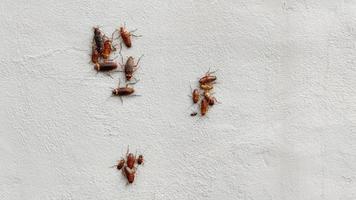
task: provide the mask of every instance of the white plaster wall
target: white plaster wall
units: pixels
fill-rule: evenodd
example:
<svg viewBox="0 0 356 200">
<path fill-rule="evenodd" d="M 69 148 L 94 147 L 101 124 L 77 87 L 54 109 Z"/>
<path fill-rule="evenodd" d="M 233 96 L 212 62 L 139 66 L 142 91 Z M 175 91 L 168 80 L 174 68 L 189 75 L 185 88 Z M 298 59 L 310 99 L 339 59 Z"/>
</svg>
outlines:
<svg viewBox="0 0 356 200">
<path fill-rule="evenodd" d="M 190 200 L 194 199 L 257 200 L 356 200 L 356 1 L 314 0 L 240 0 L 209 0 L 149 1 L 127 0 L 118 1 L 104 0 L 91 1 L 37 0 L 1 0 L 0 5 L 1 64 L 0 77 L 0 200 L 60 200 L 165 199 Z M 138 28 L 143 37 L 134 41 L 134 48 L 122 51 L 125 55 L 144 56 L 141 67 L 136 75 L 141 81 L 135 86 L 140 97 L 125 98 L 122 106 L 118 98 L 110 98 L 110 87 L 116 87 L 118 74 L 112 79 L 104 75 L 95 73 L 89 59 L 92 26 L 101 25 L 103 30 L 109 33 L 125 21 L 130 29 Z M 190 117 L 189 83 L 207 71 L 210 66 L 218 68 L 219 83 L 216 87 L 216 96 L 222 104 L 215 106 L 204 119 Z M 127 187 L 121 174 L 110 167 L 125 153 L 127 145 L 145 155 L 147 163 L 139 169 L 135 183 Z"/>
</svg>

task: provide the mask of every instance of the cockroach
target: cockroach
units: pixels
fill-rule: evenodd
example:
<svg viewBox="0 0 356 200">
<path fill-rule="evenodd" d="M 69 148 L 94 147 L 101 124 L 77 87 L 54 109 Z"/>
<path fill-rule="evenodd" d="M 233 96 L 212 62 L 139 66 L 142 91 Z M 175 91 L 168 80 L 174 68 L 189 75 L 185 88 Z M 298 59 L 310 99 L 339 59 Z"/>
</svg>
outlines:
<svg viewBox="0 0 356 200">
<path fill-rule="evenodd" d="M 117 169 L 120 170 L 124 167 L 125 163 L 125 159 L 121 159 L 118 163 L 117 165 Z"/>
<path fill-rule="evenodd" d="M 133 73 L 138 69 L 138 65 L 142 56 L 138 59 L 137 63 L 135 64 L 134 58 L 131 55 L 127 60 L 123 67 L 124 69 L 123 68 L 125 75 L 126 81 L 130 81 L 133 76 Z M 121 55 L 122 59 L 122 63 L 123 62 L 123 58 Z"/>
<path fill-rule="evenodd" d="M 94 63 L 98 63 L 100 55 L 96 48 L 95 49 L 95 45 L 92 46 L 92 50 L 91 61 Z"/>
<path fill-rule="evenodd" d="M 137 159 L 137 161 L 138 165 L 139 165 L 143 164 L 144 160 L 143 155 L 139 155 Z"/>
<path fill-rule="evenodd" d="M 209 71 L 205 73 L 205 75 L 201 78 L 199 80 L 200 85 L 204 84 L 208 84 L 213 82 L 216 81 L 217 77 L 213 75 L 210 74 L 212 74 L 216 72 L 217 71 L 210 72 L 210 68 Z"/>
<path fill-rule="evenodd" d="M 134 37 L 142 37 L 139 35 L 132 34 L 138 29 L 136 29 L 132 31 L 128 31 L 125 26 L 125 23 L 124 26 L 121 27 L 113 33 L 113 36 L 115 32 L 118 31 L 119 35 L 118 39 L 119 38 L 121 37 L 123 42 L 127 48 L 130 48 L 132 45 L 131 37 L 133 36 Z M 120 45 L 121 47 L 121 44 Z"/>
<path fill-rule="evenodd" d="M 207 99 L 210 106 L 213 106 L 215 104 L 216 100 L 216 98 L 214 97 L 209 97 L 211 98 Z"/>
<path fill-rule="evenodd" d="M 100 55 L 102 52 L 104 43 L 103 40 L 103 35 L 99 28 L 98 27 L 94 27 L 94 35 L 93 40 L 95 44 L 96 49 L 99 53 Z"/>
<path fill-rule="evenodd" d="M 205 83 L 207 84 L 200 84 L 200 88 L 204 90 L 205 91 L 209 91 L 213 89 L 213 85 L 211 84 Z"/>
<path fill-rule="evenodd" d="M 212 106 L 216 103 L 214 102 L 217 102 L 216 98 L 212 96 L 211 95 L 208 91 L 205 91 L 204 93 L 204 97 L 208 102 L 209 105 Z"/>
<path fill-rule="evenodd" d="M 105 39 L 103 46 L 102 56 L 104 59 L 108 59 L 111 53 L 112 49 L 112 44 L 111 40 L 107 39 Z"/>
<path fill-rule="evenodd" d="M 106 72 L 111 71 L 117 68 L 118 66 L 116 62 L 110 61 L 103 61 L 105 62 L 95 63 L 94 68 L 95 70 L 99 72 L 99 71 Z"/>
<path fill-rule="evenodd" d="M 131 169 L 133 169 L 136 161 L 136 158 L 133 153 L 129 153 L 127 156 L 126 163 L 127 167 Z"/>
<path fill-rule="evenodd" d="M 120 27 L 120 35 L 123 41 L 123 42 L 126 46 L 126 47 L 130 48 L 132 46 L 131 37 L 131 33 L 124 27 Z"/>
<path fill-rule="evenodd" d="M 211 75 L 207 75 L 203 77 L 199 80 L 200 85 L 201 84 L 208 84 L 213 82 L 218 78 L 215 76 Z"/>
<path fill-rule="evenodd" d="M 136 156 L 132 153 L 129 153 L 129 149 L 127 149 L 127 152 L 125 158 L 122 158 L 119 162 L 118 160 L 118 164 L 112 167 L 116 167 L 119 170 L 123 169 L 122 170 L 122 174 L 126 177 L 129 184 L 133 183 L 134 181 L 138 165 L 142 165 L 144 162 L 143 155 L 139 155 L 137 159 L 136 160 Z"/>
<path fill-rule="evenodd" d="M 192 117 L 197 115 L 199 113 L 196 112 L 194 112 L 189 115 L 192 116 Z"/>
<path fill-rule="evenodd" d="M 113 89 L 112 94 L 116 96 L 126 96 L 130 95 L 134 93 L 134 88 L 130 87 L 129 88 L 127 84 L 126 87 L 120 87 Z"/>
<path fill-rule="evenodd" d="M 201 102 L 200 109 L 202 117 L 203 116 L 207 113 L 208 109 L 208 102 L 206 98 L 203 98 Z"/>
<path fill-rule="evenodd" d="M 192 99 L 194 104 L 196 104 L 199 100 L 200 96 L 199 91 L 198 89 L 194 89 L 192 93 Z"/>
<path fill-rule="evenodd" d="M 130 182 L 130 184 L 134 182 L 136 170 L 136 168 L 129 168 L 127 165 L 124 169 L 124 173 L 128 181 L 129 184 Z"/>
<path fill-rule="evenodd" d="M 113 88 L 112 92 L 112 96 L 116 96 L 120 97 L 121 102 L 123 103 L 122 95 L 123 96 L 141 96 L 139 95 L 133 94 L 135 91 L 133 87 L 129 87 L 129 85 L 132 85 L 137 83 L 137 81 L 134 83 L 127 83 L 125 87 L 120 87 L 120 81 L 117 88 Z"/>
</svg>

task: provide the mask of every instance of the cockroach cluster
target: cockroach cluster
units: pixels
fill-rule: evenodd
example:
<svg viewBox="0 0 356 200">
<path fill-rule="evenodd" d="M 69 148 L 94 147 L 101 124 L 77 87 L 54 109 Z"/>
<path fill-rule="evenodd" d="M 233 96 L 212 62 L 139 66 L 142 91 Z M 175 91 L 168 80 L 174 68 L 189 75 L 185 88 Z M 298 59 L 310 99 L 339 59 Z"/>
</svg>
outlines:
<svg viewBox="0 0 356 200">
<path fill-rule="evenodd" d="M 105 73 L 111 77 L 111 73 L 118 72 L 122 72 L 124 73 L 126 85 L 124 86 L 120 86 L 120 81 L 118 87 L 112 90 L 112 96 L 119 96 L 122 102 L 122 96 L 132 96 L 135 91 L 133 87 L 128 85 L 132 85 L 138 82 L 138 81 L 133 75 L 138 68 L 139 62 L 142 56 L 135 63 L 135 58 L 130 55 L 124 64 L 122 53 L 123 44 L 128 48 L 132 48 L 132 37 L 141 37 L 132 33 L 138 29 L 129 32 L 124 25 L 115 30 L 111 35 L 111 39 L 107 36 L 101 31 L 99 27 L 93 27 L 93 33 L 91 62 L 94 63 L 94 70 Z M 121 57 L 121 63 L 114 60 L 116 59 L 111 59 L 111 54 L 117 50 L 118 46 L 120 47 L 119 53 Z M 136 82 L 130 82 L 133 78 Z M 119 65 L 121 69 L 117 69 Z"/>
<path fill-rule="evenodd" d="M 128 150 L 125 156 L 125 158 L 121 158 L 123 159 L 119 160 L 117 165 L 115 165 L 118 171 L 122 170 L 122 173 L 126 178 L 129 184 L 131 184 L 134 182 L 137 169 L 137 168 L 139 165 L 143 165 L 144 161 L 143 155 L 139 155 L 138 157 L 132 153 L 129 153 L 129 150 Z"/>
<path fill-rule="evenodd" d="M 136 62 L 134 56 L 129 56 L 125 63 L 122 54 L 123 44 L 128 48 L 132 48 L 132 37 L 141 37 L 132 33 L 135 31 L 128 31 L 124 25 L 114 31 L 111 35 L 111 38 L 105 35 L 99 27 L 94 27 L 93 32 L 91 61 L 94 65 L 94 69 L 98 72 L 102 72 L 108 75 L 112 78 L 111 74 L 115 72 L 123 72 L 125 80 L 125 86 L 120 86 L 120 78 L 118 86 L 119 87 L 113 88 L 111 92 L 112 96 L 116 96 L 120 97 L 121 102 L 123 96 L 133 96 L 135 91 L 132 85 L 138 82 L 138 81 L 134 76 L 135 71 L 139 68 L 139 63 L 142 55 Z M 129 153 L 128 149 L 125 157 L 118 161 L 116 166 L 117 170 L 122 170 L 122 174 L 126 177 L 129 184 L 134 182 L 138 165 L 143 165 L 144 161 L 142 154 L 137 157 L 133 153 Z M 121 63 L 116 61 L 117 56 L 113 59 L 113 55 L 117 50 L 119 46 L 119 53 L 121 57 Z M 131 82 L 133 78 L 136 82 Z M 118 69 L 120 65 L 120 69 Z"/>
<path fill-rule="evenodd" d="M 208 111 L 209 107 L 209 106 L 213 106 L 217 102 L 216 98 L 211 94 L 213 94 L 212 90 L 214 89 L 214 84 L 216 83 L 217 77 L 213 74 L 217 71 L 212 72 L 211 73 L 210 70 L 204 74 L 199 80 L 199 89 L 197 88 L 193 90 L 192 91 L 192 98 L 193 104 L 198 104 L 199 102 L 200 108 L 200 112 L 201 116 L 205 116 Z M 195 112 L 194 112 L 189 115 L 194 116 L 195 116 L 199 113 Z"/>
<path fill-rule="evenodd" d="M 112 43 L 113 39 L 108 37 L 104 34 L 102 32 L 98 27 L 93 27 L 94 34 L 92 42 L 92 50 L 91 61 L 95 64 L 94 69 L 98 71 L 109 71 L 109 64 L 105 64 L 108 60 L 110 56 L 111 52 L 116 50 Z M 105 67 L 101 67 L 101 65 L 105 65 Z M 115 69 L 117 68 L 111 68 L 112 69 L 110 70 Z"/>
</svg>

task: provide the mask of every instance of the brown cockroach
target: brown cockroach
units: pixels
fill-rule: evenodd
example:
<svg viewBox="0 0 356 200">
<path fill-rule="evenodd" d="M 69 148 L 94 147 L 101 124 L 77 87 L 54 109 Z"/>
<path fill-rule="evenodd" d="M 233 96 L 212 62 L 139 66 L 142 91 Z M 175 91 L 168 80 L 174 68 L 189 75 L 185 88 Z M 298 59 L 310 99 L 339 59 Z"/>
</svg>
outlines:
<svg viewBox="0 0 356 200">
<path fill-rule="evenodd" d="M 120 161 L 119 159 L 117 165 L 112 166 L 112 167 L 116 167 L 118 169 L 116 170 L 120 170 L 125 166 L 125 162 L 126 162 L 124 158 L 123 157 Z"/>
<path fill-rule="evenodd" d="M 126 46 L 126 47 L 130 48 L 132 46 L 131 37 L 131 33 L 124 27 L 120 27 L 120 35 L 123 41 L 123 42 Z"/>
<path fill-rule="evenodd" d="M 138 69 L 138 65 L 143 55 L 138 59 L 138 60 L 136 64 L 135 65 L 134 57 L 130 56 L 130 58 L 129 56 L 126 62 L 123 66 L 120 64 L 123 68 L 123 70 L 125 74 L 126 81 L 130 81 L 133 76 L 133 73 Z M 122 60 L 122 64 L 123 62 L 123 58 L 121 54 L 121 51 L 120 53 Z"/>
<path fill-rule="evenodd" d="M 117 69 L 118 66 L 116 62 L 110 61 L 105 61 L 103 62 L 95 63 L 94 68 L 96 71 L 106 72 L 111 71 Z"/>
<path fill-rule="evenodd" d="M 125 159 L 121 159 L 116 166 L 117 166 L 117 169 L 120 170 L 124 167 L 125 163 Z"/>
<path fill-rule="evenodd" d="M 209 104 L 206 98 L 203 98 L 201 102 L 200 109 L 202 117 L 203 116 L 207 113 Z"/>
<path fill-rule="evenodd" d="M 101 54 L 103 49 L 104 42 L 103 41 L 103 35 L 101 31 L 98 27 L 94 27 L 93 30 L 94 28 L 94 34 L 93 41 L 95 45 L 96 50 Z"/>
<path fill-rule="evenodd" d="M 132 31 L 128 31 L 125 26 L 125 23 L 124 26 L 120 27 L 119 31 L 120 37 L 121 37 L 123 42 L 127 48 L 130 48 L 132 45 L 131 36 L 138 37 L 142 37 L 139 35 L 134 35 L 133 32 L 134 32 L 138 29 L 136 29 Z"/>
<path fill-rule="evenodd" d="M 134 182 L 136 170 L 136 168 L 132 167 L 134 168 L 129 168 L 127 165 L 124 169 L 124 173 L 128 181 L 129 184 L 130 182 L 130 184 Z"/>
<path fill-rule="evenodd" d="M 137 95 L 133 94 L 135 91 L 133 87 L 129 87 L 129 85 L 132 85 L 137 83 L 137 81 L 133 83 L 127 83 L 125 87 L 120 87 L 120 80 L 117 88 L 113 88 L 112 92 L 112 96 L 116 96 L 120 97 L 121 102 L 123 103 L 122 95 L 123 96 L 139 96 L 141 95 Z"/>
<path fill-rule="evenodd" d="M 214 102 L 217 102 L 216 98 L 211 95 L 208 91 L 205 91 L 204 93 L 204 97 L 208 102 L 209 105 L 212 106 L 216 103 Z"/>
<path fill-rule="evenodd" d="M 215 76 L 211 75 L 207 75 L 203 77 L 199 80 L 200 85 L 201 84 L 208 84 L 213 82 L 218 78 Z"/>
<path fill-rule="evenodd" d="M 135 88 L 130 87 L 129 88 L 127 83 L 126 87 L 118 87 L 114 89 L 113 88 L 112 94 L 116 96 L 127 96 L 133 94 L 135 90 L 133 89 Z"/>
<path fill-rule="evenodd" d="M 139 155 L 137 159 L 138 166 L 139 165 L 140 165 L 144 163 L 144 160 L 143 155 Z"/>
<path fill-rule="evenodd" d="M 117 32 L 118 33 L 118 37 L 116 39 L 120 38 L 120 37 L 122 38 L 122 42 L 120 42 L 120 48 L 122 45 L 123 42 L 127 48 L 130 48 L 132 45 L 132 40 L 131 42 L 132 37 L 141 37 L 141 35 L 137 35 L 133 34 L 137 29 L 130 31 L 127 30 L 125 23 L 124 24 L 124 25 L 120 27 L 121 28 L 115 30 L 112 34 L 112 38 L 114 38 L 114 34 Z"/>
<path fill-rule="evenodd" d="M 217 77 L 213 75 L 210 74 L 212 74 L 216 72 L 217 71 L 210 72 L 210 68 L 209 71 L 205 73 L 205 75 L 201 78 L 199 80 L 200 85 L 207 84 L 209 84 L 215 81 L 216 81 Z"/>
<path fill-rule="evenodd" d="M 104 59 L 108 59 L 111 53 L 112 49 L 112 44 L 111 40 L 107 39 L 105 39 L 104 42 L 103 47 L 102 56 Z"/>
<path fill-rule="evenodd" d="M 195 104 L 199 101 L 200 95 L 199 90 L 198 89 L 194 89 L 192 93 L 192 99 L 194 104 Z"/>
</svg>

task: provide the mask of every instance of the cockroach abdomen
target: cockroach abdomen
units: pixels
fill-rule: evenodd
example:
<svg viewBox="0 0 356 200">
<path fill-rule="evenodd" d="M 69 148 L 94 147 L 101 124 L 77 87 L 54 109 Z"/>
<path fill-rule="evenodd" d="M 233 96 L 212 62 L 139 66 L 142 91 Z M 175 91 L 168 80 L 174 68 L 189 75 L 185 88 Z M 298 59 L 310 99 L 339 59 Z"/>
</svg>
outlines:
<svg viewBox="0 0 356 200">
<path fill-rule="evenodd" d="M 202 98 L 201 105 L 201 115 L 203 116 L 207 113 L 208 107 L 208 102 L 205 97 L 203 100 Z"/>
<path fill-rule="evenodd" d="M 127 157 L 127 161 L 126 164 L 127 162 L 127 167 L 129 167 L 131 169 L 135 168 L 134 167 L 135 161 L 135 157 L 131 152 Z"/>
<path fill-rule="evenodd" d="M 118 66 L 116 62 L 108 61 L 106 62 L 96 63 L 94 67 L 95 70 L 100 71 L 110 71 L 116 69 Z"/>
<path fill-rule="evenodd" d="M 198 102 L 199 100 L 199 95 L 200 97 L 199 90 L 198 89 L 194 89 L 192 93 L 192 99 L 194 104 Z"/>
<path fill-rule="evenodd" d="M 134 182 L 135 176 L 135 169 L 130 169 L 129 167 L 125 167 L 125 170 L 124 171 L 127 179 L 130 184 Z"/>
</svg>

